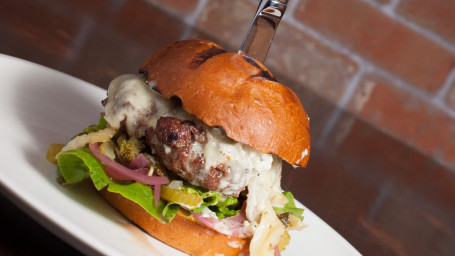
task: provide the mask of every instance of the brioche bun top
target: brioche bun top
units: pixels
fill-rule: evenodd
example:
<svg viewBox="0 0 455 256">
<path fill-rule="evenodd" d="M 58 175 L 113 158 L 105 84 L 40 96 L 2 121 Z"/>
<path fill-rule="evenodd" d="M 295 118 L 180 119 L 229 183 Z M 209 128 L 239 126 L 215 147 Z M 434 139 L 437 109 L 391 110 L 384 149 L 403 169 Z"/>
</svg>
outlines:
<svg viewBox="0 0 455 256">
<path fill-rule="evenodd" d="M 274 75 L 261 63 L 251 58 L 234 53 L 226 52 L 218 45 L 212 42 L 200 40 L 187 40 L 173 43 L 160 49 L 154 53 L 143 63 L 139 71 L 146 76 L 146 81 L 166 98 L 178 97 L 182 101 L 182 106 L 186 111 L 195 116 L 211 127 L 221 127 L 225 132 L 227 136 L 236 141 L 250 146 L 262 152 L 275 154 L 292 165 L 307 166 L 310 150 L 310 134 L 308 117 L 300 101 L 293 91 L 276 81 Z"/>
</svg>

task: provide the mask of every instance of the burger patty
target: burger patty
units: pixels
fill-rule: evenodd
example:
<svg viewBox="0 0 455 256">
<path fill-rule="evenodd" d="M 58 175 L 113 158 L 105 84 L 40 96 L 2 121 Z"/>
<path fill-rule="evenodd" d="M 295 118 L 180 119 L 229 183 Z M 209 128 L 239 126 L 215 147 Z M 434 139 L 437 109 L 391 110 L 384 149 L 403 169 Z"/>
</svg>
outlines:
<svg viewBox="0 0 455 256">
<path fill-rule="evenodd" d="M 203 127 L 197 127 L 195 123 L 189 120 L 181 120 L 177 118 L 167 116 L 159 118 L 155 128 L 151 127 L 146 130 L 146 142 L 151 148 L 153 153 L 157 155 L 165 166 L 179 176 L 193 184 L 197 184 L 210 190 L 217 190 L 222 179 L 229 175 L 230 168 L 221 163 L 216 166 L 211 166 L 207 174 L 204 168 L 205 159 L 203 154 L 194 148 L 201 148 L 207 141 L 206 129 Z"/>
</svg>

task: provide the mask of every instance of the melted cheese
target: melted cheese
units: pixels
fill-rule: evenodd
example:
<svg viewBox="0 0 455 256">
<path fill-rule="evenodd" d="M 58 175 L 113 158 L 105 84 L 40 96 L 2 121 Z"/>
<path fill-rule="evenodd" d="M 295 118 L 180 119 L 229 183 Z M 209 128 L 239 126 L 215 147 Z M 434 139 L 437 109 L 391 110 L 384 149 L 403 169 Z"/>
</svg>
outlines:
<svg viewBox="0 0 455 256">
<path fill-rule="evenodd" d="M 208 140 L 203 149 L 205 160 L 205 168 L 208 169 L 212 166 L 216 166 L 220 163 L 224 163 L 229 169 L 230 174 L 228 179 L 220 179 L 219 189 L 228 195 L 232 195 L 247 186 L 250 180 L 259 175 L 266 172 L 271 168 L 273 159 L 272 155 L 260 152 L 246 145 L 236 142 L 222 134 L 218 129 L 214 128 L 207 135 Z"/>
<path fill-rule="evenodd" d="M 108 100 L 105 107 L 105 119 L 114 129 L 119 129 L 123 121 L 129 135 L 139 138 L 143 137 L 147 128 L 156 126 L 158 118 L 162 116 L 172 116 L 184 119 L 193 119 L 189 114 L 181 109 L 178 103 L 164 98 L 150 88 L 140 76 L 128 74 L 117 77 L 111 82 L 108 91 Z"/>
<path fill-rule="evenodd" d="M 280 240 L 281 236 L 285 231 L 285 227 L 278 218 L 273 210 L 272 206 L 277 206 L 281 207 L 287 203 L 287 199 L 282 195 L 280 186 L 282 165 L 281 161 L 282 160 L 275 156 L 271 169 L 253 178 L 248 185 L 249 192 L 248 194 L 246 212 L 247 219 L 251 222 L 250 227 L 254 233 L 250 245 L 250 256 L 269 255 L 274 255 L 274 248 Z"/>
<path fill-rule="evenodd" d="M 269 201 L 265 204 L 264 209 L 261 213 L 260 223 L 256 228 L 255 232 L 250 243 L 250 256 L 274 255 L 275 248 L 280 240 L 282 235 L 285 231 L 285 227 L 282 223 L 278 218 L 273 209 Z"/>
</svg>

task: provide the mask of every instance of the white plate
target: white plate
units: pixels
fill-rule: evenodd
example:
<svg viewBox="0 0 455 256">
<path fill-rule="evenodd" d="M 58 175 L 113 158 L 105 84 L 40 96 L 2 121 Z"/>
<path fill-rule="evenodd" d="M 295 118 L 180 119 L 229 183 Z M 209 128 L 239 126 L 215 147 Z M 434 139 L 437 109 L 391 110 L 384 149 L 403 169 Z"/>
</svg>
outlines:
<svg viewBox="0 0 455 256">
<path fill-rule="evenodd" d="M 0 54 L 0 76 L 2 80 L 0 87 L 0 113 L 1 121 L 0 130 L 1 142 L 0 153 L 2 168 L 0 175 L 1 190 L 12 200 L 32 217 L 61 238 L 85 254 L 124 255 L 186 255 L 165 245 L 149 236 L 127 221 L 100 198 L 88 183 L 69 187 L 62 187 L 56 183 L 56 167 L 45 160 L 46 147 L 51 143 L 64 142 L 87 125 L 96 123 L 102 109 L 100 101 L 106 97 L 105 90 L 75 78 L 45 67 L 16 58 Z M 361 255 L 349 243 L 307 208 L 298 203 L 299 206 L 305 208 L 304 217 L 308 227 L 301 231 L 292 233 L 291 243 L 282 255 Z"/>
</svg>

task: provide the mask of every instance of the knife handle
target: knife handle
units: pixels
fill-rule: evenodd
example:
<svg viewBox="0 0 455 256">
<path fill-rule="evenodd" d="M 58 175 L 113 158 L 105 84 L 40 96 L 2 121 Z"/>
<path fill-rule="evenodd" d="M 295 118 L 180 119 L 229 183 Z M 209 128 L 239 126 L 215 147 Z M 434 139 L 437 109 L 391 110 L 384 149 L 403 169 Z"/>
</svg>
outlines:
<svg viewBox="0 0 455 256">
<path fill-rule="evenodd" d="M 244 55 L 251 57 L 263 63 L 265 60 L 277 28 L 285 12 L 288 0 L 261 0 L 255 15 L 247 33 L 244 38 L 238 53 Z"/>
</svg>

